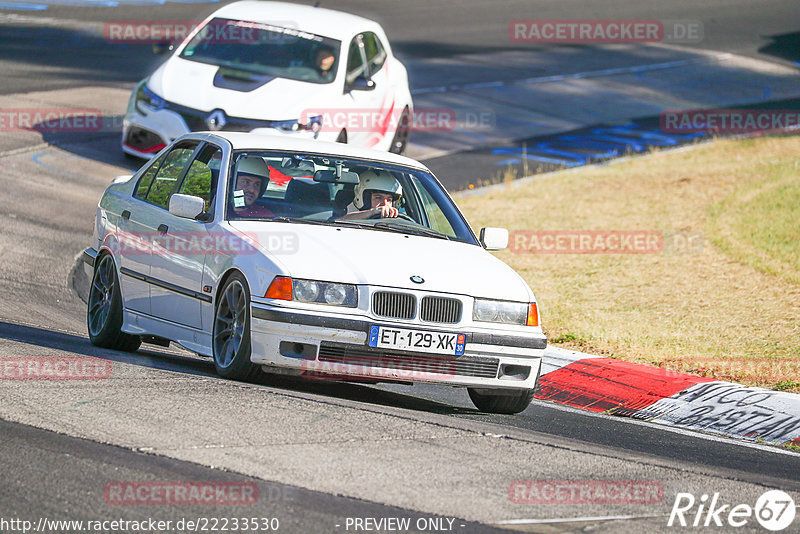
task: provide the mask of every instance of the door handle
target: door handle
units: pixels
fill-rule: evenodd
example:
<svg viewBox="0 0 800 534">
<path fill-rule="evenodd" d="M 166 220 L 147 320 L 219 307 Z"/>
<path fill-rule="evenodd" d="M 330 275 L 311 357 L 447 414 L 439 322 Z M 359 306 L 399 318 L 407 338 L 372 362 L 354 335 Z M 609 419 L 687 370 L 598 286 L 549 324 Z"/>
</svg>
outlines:
<svg viewBox="0 0 800 534">
<path fill-rule="evenodd" d="M 127 220 L 129 220 L 130 219 L 131 213 L 130 211 L 126 209 L 127 210 L 123 210 L 121 214 L 122 219 Z"/>
<path fill-rule="evenodd" d="M 162 224 L 158 226 L 158 232 L 162 234 L 167 234 L 168 230 L 168 226 L 166 224 Z"/>
</svg>

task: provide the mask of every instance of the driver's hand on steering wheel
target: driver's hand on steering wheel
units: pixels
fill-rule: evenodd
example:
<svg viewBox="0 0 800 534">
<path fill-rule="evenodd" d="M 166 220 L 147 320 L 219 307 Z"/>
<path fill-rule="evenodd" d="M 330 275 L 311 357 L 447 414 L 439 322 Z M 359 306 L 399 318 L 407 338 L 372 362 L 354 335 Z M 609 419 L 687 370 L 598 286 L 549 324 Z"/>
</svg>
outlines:
<svg viewBox="0 0 800 534">
<path fill-rule="evenodd" d="M 393 206 L 387 205 L 383 205 L 373 208 L 374 216 L 378 216 L 381 218 L 397 218 L 399 214 L 399 210 Z"/>
</svg>

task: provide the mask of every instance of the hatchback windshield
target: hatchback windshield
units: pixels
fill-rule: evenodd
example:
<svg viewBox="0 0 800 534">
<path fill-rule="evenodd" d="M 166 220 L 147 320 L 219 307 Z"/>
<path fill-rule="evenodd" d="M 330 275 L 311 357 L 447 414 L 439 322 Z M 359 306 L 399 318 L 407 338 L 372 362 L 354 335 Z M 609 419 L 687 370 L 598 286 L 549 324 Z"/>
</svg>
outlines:
<svg viewBox="0 0 800 534">
<path fill-rule="evenodd" d="M 474 235 L 461 214 L 432 175 L 420 170 L 337 157 L 279 152 L 237 152 L 228 187 L 227 219 L 232 220 L 252 219 L 299 223 L 363 227 L 371 230 L 412 234 L 477 244 Z"/>
<path fill-rule="evenodd" d="M 195 35 L 180 54 L 181 58 L 219 66 L 228 69 L 227 75 L 236 75 L 236 71 L 260 75 L 285 78 L 323 84 L 334 81 L 341 45 L 340 41 L 293 29 L 267 24 L 219 18 L 214 18 Z"/>
</svg>

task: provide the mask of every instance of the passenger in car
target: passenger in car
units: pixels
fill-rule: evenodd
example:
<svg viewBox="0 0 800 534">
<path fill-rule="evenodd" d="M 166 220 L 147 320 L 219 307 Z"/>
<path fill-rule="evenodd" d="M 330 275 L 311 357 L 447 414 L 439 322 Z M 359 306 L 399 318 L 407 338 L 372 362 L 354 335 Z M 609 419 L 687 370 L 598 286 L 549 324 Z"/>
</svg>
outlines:
<svg viewBox="0 0 800 534">
<path fill-rule="evenodd" d="M 233 193 L 233 209 L 237 217 L 254 218 L 267 218 L 274 217 L 273 212 L 256 201 L 263 195 L 269 182 L 269 169 L 263 159 L 258 157 L 241 159 L 237 164 L 236 184 Z"/>
<path fill-rule="evenodd" d="M 377 171 L 369 170 L 360 174 L 359 183 L 355 186 L 353 203 L 348 208 L 348 213 L 339 218 L 346 219 L 395 218 L 399 217 L 399 211 L 395 205 L 402 197 L 402 187 L 393 175 L 385 171 Z"/>
</svg>

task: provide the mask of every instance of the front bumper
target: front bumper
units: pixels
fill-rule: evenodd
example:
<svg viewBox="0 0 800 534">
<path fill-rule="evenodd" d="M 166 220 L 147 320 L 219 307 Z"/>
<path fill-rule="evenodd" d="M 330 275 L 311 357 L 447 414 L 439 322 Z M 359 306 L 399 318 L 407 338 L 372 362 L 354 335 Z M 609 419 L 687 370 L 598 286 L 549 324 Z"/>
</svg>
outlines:
<svg viewBox="0 0 800 534">
<path fill-rule="evenodd" d="M 458 356 L 373 348 L 367 344 L 370 327 L 374 325 L 446 332 L 444 328 L 429 328 L 360 316 L 323 315 L 261 304 L 253 302 L 251 327 L 252 361 L 268 370 L 276 368 L 293 369 L 313 376 L 340 379 L 413 383 L 423 382 L 497 389 L 533 389 L 538 378 L 546 340 L 541 334 L 533 335 L 522 332 L 513 335 L 460 327 L 454 327 L 448 331 L 466 334 L 465 354 Z"/>
<path fill-rule="evenodd" d="M 170 103 L 163 109 L 153 109 L 144 114 L 135 108 L 125 116 L 123 123 L 122 148 L 124 152 L 139 157 L 148 159 L 152 157 L 173 140 L 191 131 L 204 131 L 212 129 L 206 121 L 210 113 L 200 111 Z M 273 121 L 254 119 L 226 117 L 225 124 L 214 130 L 241 132 L 247 132 L 314 140 L 314 139 L 334 141 L 337 135 L 324 132 L 315 133 L 305 130 L 291 132 L 272 127 Z"/>
<path fill-rule="evenodd" d="M 122 145 L 123 152 L 146 159 L 152 158 L 165 146 L 178 137 L 191 131 L 178 113 L 167 110 L 153 110 L 144 116 L 137 111 L 129 112 L 123 120 Z"/>
</svg>

